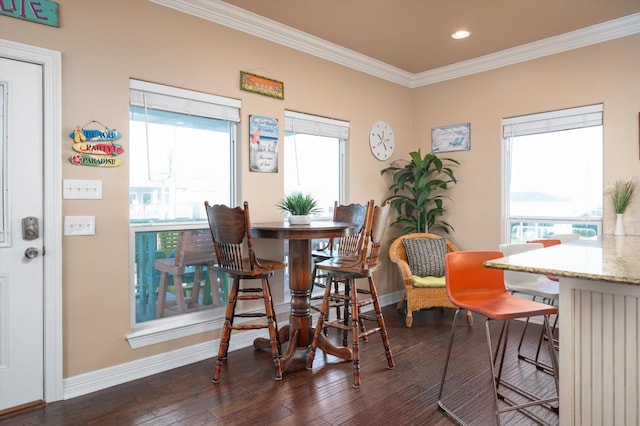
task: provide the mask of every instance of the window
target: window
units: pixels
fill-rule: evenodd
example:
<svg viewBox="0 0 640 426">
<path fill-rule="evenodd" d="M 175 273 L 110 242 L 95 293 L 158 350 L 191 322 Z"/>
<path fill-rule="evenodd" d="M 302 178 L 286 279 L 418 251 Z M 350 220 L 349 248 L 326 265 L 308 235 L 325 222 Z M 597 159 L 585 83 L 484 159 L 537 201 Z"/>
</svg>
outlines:
<svg viewBox="0 0 640 426">
<path fill-rule="evenodd" d="M 600 239 L 602 231 L 603 149 L 602 104 L 505 119 L 503 123 L 503 133 L 506 164 L 505 176 L 506 242 L 521 242 L 538 238 L 552 238 L 554 234 L 578 234 L 583 239 Z"/>
<path fill-rule="evenodd" d="M 156 260 L 175 257 L 181 241 L 191 241 L 180 237 L 199 229 L 208 229 L 203 201 L 233 205 L 235 201 L 235 146 L 240 101 L 136 80 L 130 80 L 130 181 L 129 205 L 132 241 L 135 253 L 134 271 L 135 323 L 146 322 L 179 312 L 177 306 L 161 312 L 157 311 L 159 282 L 161 273 L 156 267 Z M 185 296 L 194 288 L 194 277 L 200 276 L 204 286 L 197 301 L 191 301 L 188 311 L 205 309 L 224 304 L 211 300 L 211 286 L 225 286 L 225 277 L 218 277 L 213 284 L 206 270 L 196 272 L 194 267 L 188 267 L 182 277 Z M 166 280 L 167 300 L 171 302 L 176 299 L 173 278 L 169 275 Z M 224 288 L 220 288 L 220 294 L 224 294 Z"/>
<path fill-rule="evenodd" d="M 286 195 L 294 192 L 311 193 L 318 202 L 320 210 L 317 214 L 316 219 L 332 219 L 334 202 L 344 203 L 345 199 L 344 191 L 345 143 L 349 136 L 349 123 L 343 121 L 289 111 L 285 111 L 284 179 L 284 191 Z M 326 245 L 327 241 L 323 239 L 317 239 L 312 242 L 312 249 L 319 249 Z M 288 256 L 288 246 L 285 240 L 285 252 Z M 316 294 L 320 294 L 322 288 L 316 287 Z M 285 298 L 290 290 L 285 288 Z"/>
<path fill-rule="evenodd" d="M 294 192 L 310 193 L 318 200 L 321 211 L 319 215 L 324 218 L 332 218 L 334 201 L 342 203 L 344 199 L 344 145 L 349 135 L 349 123 L 338 120 L 289 111 L 285 111 L 284 175 L 285 185 L 284 189 L 285 195 Z"/>
</svg>

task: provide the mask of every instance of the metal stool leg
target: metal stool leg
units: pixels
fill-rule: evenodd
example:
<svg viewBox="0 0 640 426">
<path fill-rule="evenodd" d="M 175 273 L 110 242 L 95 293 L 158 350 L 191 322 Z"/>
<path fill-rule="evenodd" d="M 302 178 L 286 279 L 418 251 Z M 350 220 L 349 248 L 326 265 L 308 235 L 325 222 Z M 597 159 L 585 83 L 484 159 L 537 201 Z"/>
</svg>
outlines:
<svg viewBox="0 0 640 426">
<path fill-rule="evenodd" d="M 491 338 L 490 325 L 491 318 L 486 318 L 485 325 L 486 346 L 488 353 L 492 383 L 496 421 L 499 426 L 501 422 L 500 417 L 502 413 L 517 410 L 539 423 L 548 424 L 546 420 L 526 408 L 537 405 L 542 405 L 557 412 L 557 406 L 550 405 L 558 401 L 558 397 L 542 398 L 516 386 L 502 378 L 503 368 L 507 349 L 509 328 L 509 321 L 504 322 L 494 350 Z M 438 406 L 454 421 L 462 425 L 466 424 L 462 419 L 446 406 L 442 399 L 454 340 L 458 317 L 462 309 L 458 309 L 454 317 L 451 335 L 447 351 L 443 373 L 438 395 Z M 558 364 L 553 339 L 548 339 L 548 347 L 551 359 L 551 368 L 553 368 L 556 393 L 558 396 Z M 528 399 L 528 402 L 518 403 L 501 392 L 501 387 L 511 390 Z M 544 315 L 544 334 L 547 336 L 551 335 L 552 331 L 548 317 Z M 504 401 L 507 406 L 500 407 L 500 401 Z"/>
<path fill-rule="evenodd" d="M 555 352 L 555 347 L 552 338 L 548 346 L 551 363 L 552 374 L 554 378 L 556 395 L 557 396 L 549 398 L 543 398 L 528 391 L 510 382 L 505 380 L 501 377 L 507 345 L 508 323 L 507 324 L 502 345 L 502 352 L 497 377 L 495 374 L 494 366 L 491 364 L 495 394 L 497 423 L 500 424 L 499 417 L 501 413 L 517 410 L 523 414 L 541 424 L 549 424 L 546 420 L 526 408 L 538 405 L 542 405 L 555 412 L 558 412 L 558 407 L 550 404 L 558 401 L 559 390 L 558 381 L 558 364 Z M 500 387 L 503 387 L 517 393 L 530 401 L 522 403 L 517 402 L 500 392 Z M 549 337 L 551 330 L 548 315 L 543 315 L 543 334 Z M 487 338 L 490 354 L 492 356 L 491 351 L 490 332 L 487 320 L 486 330 Z M 498 400 L 504 401 L 508 406 L 501 409 L 498 405 Z"/>
<path fill-rule="evenodd" d="M 464 425 L 466 424 L 452 411 L 443 403 L 442 399 L 443 391 L 452 349 L 454 340 L 455 332 L 456 327 L 459 313 L 463 309 L 458 309 L 456 310 L 453 321 L 451 336 L 449 342 L 443 373 L 438 395 L 438 407 L 446 413 L 450 417 L 459 424 Z"/>
</svg>

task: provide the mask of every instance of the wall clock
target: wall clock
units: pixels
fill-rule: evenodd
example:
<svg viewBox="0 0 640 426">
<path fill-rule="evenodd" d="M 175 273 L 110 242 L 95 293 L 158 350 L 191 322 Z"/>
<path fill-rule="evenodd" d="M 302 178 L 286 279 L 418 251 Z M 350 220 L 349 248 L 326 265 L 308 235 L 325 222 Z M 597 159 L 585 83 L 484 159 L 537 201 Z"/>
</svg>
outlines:
<svg viewBox="0 0 640 426">
<path fill-rule="evenodd" d="M 379 160 L 387 160 L 392 154 L 395 147 L 395 138 L 391 126 L 387 123 L 383 121 L 378 121 L 372 124 L 370 135 L 370 141 L 369 141 L 372 154 Z"/>
</svg>

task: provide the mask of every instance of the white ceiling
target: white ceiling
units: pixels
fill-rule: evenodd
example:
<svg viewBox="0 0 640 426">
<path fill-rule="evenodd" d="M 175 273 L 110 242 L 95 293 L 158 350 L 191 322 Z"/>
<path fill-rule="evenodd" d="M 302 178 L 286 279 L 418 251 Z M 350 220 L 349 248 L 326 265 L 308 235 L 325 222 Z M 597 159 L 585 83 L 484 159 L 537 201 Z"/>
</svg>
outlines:
<svg viewBox="0 0 640 426">
<path fill-rule="evenodd" d="M 640 32 L 640 0 L 224 0 L 150 0 L 158 3 L 348 66 L 409 87 L 414 87 L 489 69 Z M 459 28 L 471 31 L 471 36 L 463 40 L 454 40 L 449 36 Z"/>
</svg>

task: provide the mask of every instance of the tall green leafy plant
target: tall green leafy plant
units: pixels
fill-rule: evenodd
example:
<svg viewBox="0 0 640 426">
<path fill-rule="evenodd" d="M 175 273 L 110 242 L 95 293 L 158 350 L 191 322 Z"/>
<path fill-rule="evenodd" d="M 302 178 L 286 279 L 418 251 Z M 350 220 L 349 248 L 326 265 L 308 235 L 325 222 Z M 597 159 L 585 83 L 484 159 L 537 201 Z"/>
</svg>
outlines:
<svg viewBox="0 0 640 426">
<path fill-rule="evenodd" d="M 443 220 L 439 219 L 446 211 L 443 206 L 443 201 L 446 197 L 445 193 L 449 186 L 458 183 L 451 166 L 461 164 L 453 158 L 439 158 L 435 153 L 428 153 L 423 157 L 419 149 L 409 153 L 411 160 L 396 160 L 388 167 L 381 171 L 381 175 L 390 174 L 394 180 L 389 189 L 393 194 L 384 201 L 389 201 L 391 205 L 398 213 L 398 218 L 391 224 L 403 226 L 403 234 L 418 232 L 428 232 L 434 228 L 441 228 L 447 233 L 454 229 L 452 225 Z"/>
</svg>

